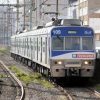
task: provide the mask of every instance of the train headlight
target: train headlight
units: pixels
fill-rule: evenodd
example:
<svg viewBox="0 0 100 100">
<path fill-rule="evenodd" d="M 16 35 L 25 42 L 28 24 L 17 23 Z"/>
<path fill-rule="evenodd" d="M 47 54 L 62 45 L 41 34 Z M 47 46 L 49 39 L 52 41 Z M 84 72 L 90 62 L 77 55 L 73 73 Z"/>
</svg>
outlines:
<svg viewBox="0 0 100 100">
<path fill-rule="evenodd" d="M 62 63 L 62 61 L 58 61 L 57 64 L 61 65 Z"/>
<path fill-rule="evenodd" d="M 87 65 L 90 63 L 88 61 L 84 61 L 84 64 Z"/>
<path fill-rule="evenodd" d="M 62 64 L 62 61 L 56 61 L 53 63 L 60 65 Z"/>
</svg>

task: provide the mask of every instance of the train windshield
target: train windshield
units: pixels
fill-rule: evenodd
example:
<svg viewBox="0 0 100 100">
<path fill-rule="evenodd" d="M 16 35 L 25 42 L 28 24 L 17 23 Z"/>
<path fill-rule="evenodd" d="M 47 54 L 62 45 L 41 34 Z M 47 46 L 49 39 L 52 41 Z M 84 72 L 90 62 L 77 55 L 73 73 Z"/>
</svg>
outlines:
<svg viewBox="0 0 100 100">
<path fill-rule="evenodd" d="M 93 44 L 94 46 L 93 42 L 93 38 L 91 37 L 53 37 L 52 40 L 52 50 L 93 50 Z"/>
<path fill-rule="evenodd" d="M 80 50 L 80 37 L 66 37 L 65 40 L 65 50 Z"/>
<path fill-rule="evenodd" d="M 93 48 L 93 38 L 89 37 L 83 37 L 82 40 L 82 49 L 85 50 L 92 50 Z"/>
<path fill-rule="evenodd" d="M 52 40 L 52 49 L 55 50 L 64 50 L 64 38 L 62 37 L 56 36 L 58 37 L 53 37 Z"/>
</svg>

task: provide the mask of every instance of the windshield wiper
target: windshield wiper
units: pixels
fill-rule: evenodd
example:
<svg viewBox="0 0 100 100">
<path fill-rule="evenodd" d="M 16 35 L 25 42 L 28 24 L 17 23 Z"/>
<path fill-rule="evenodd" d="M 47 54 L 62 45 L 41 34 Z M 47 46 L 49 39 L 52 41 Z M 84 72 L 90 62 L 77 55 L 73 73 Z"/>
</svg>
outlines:
<svg viewBox="0 0 100 100">
<path fill-rule="evenodd" d="M 62 42 L 64 41 L 58 36 L 60 35 L 56 35 L 58 39 Z"/>
</svg>

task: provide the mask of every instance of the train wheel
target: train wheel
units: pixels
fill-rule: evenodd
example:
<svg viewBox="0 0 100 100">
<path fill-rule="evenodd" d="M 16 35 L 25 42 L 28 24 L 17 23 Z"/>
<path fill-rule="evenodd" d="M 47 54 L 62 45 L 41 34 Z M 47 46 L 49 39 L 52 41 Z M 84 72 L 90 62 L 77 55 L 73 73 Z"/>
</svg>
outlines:
<svg viewBox="0 0 100 100">
<path fill-rule="evenodd" d="M 36 71 L 36 65 L 33 61 L 31 65 L 33 71 Z"/>
<path fill-rule="evenodd" d="M 48 72 L 46 68 L 43 69 L 43 74 L 47 77 L 48 76 Z"/>
<path fill-rule="evenodd" d="M 43 73 L 43 66 L 40 66 L 41 72 L 42 75 Z"/>
<path fill-rule="evenodd" d="M 37 72 L 41 73 L 40 72 L 40 69 L 38 64 L 37 66 Z"/>
</svg>

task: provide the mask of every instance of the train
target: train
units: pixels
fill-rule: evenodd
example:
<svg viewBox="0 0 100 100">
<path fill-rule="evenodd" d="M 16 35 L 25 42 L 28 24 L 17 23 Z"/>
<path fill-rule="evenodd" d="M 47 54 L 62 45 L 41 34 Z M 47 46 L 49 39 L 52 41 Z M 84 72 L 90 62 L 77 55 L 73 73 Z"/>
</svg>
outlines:
<svg viewBox="0 0 100 100">
<path fill-rule="evenodd" d="M 19 34 L 17 34 L 11 37 L 11 56 L 15 59 L 20 61 L 26 64 L 32 68 L 32 69 L 37 71 L 38 72 L 47 76 L 54 77 L 54 78 L 73 77 L 79 77 L 88 78 L 93 77 L 94 73 L 95 65 L 96 54 L 95 45 L 94 33 L 93 29 L 87 26 L 83 26 L 79 21 L 80 20 L 73 20 L 65 19 L 63 20 L 57 20 L 53 21 L 50 25 L 50 23 L 44 26 L 46 27 L 37 27 L 32 30 L 33 31 L 29 31 Z"/>
</svg>

